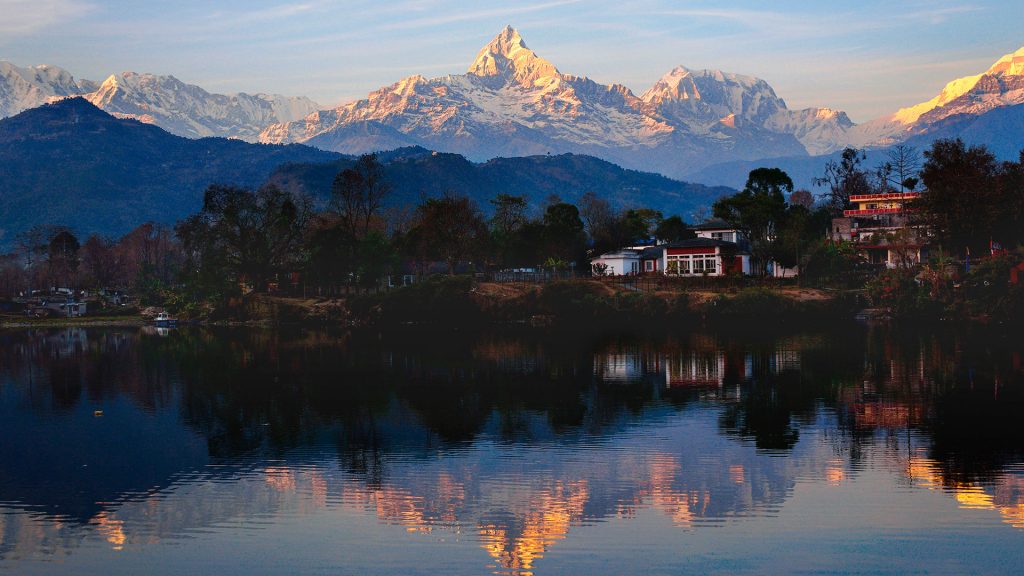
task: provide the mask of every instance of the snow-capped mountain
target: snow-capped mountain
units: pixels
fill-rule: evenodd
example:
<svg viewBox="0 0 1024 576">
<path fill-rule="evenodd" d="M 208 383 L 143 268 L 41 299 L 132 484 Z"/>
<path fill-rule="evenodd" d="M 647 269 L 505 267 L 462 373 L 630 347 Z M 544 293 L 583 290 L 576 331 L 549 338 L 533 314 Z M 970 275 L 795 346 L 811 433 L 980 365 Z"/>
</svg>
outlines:
<svg viewBox="0 0 1024 576">
<path fill-rule="evenodd" d="M 665 75 L 641 96 L 649 113 L 662 116 L 674 124 L 687 126 L 691 131 L 698 132 L 713 129 L 718 123 L 735 129 L 737 121 L 746 127 L 795 136 L 810 154 L 817 154 L 832 151 L 843 142 L 842 134 L 853 125 L 845 113 L 823 108 L 810 108 L 802 110 L 789 110 L 784 102 L 766 81 L 754 77 L 712 70 L 692 70 L 679 66 Z"/>
<path fill-rule="evenodd" d="M 307 98 L 262 94 L 251 95 L 242 93 L 228 95 L 212 94 L 197 86 L 184 83 L 173 76 L 162 76 L 127 72 L 110 76 L 94 91 L 83 96 L 94 105 L 116 116 L 134 118 L 147 123 L 155 124 L 176 135 L 194 138 L 212 136 L 232 137 L 255 142 L 262 129 L 271 123 L 292 121 L 304 117 L 317 110 L 318 105 Z"/>
<path fill-rule="evenodd" d="M 530 154 L 572 152 L 596 155 L 633 168 L 652 170 L 677 177 L 696 167 L 723 160 L 799 154 L 835 147 L 834 133 L 851 124 L 845 114 L 816 109 L 791 112 L 765 81 L 717 71 L 691 71 L 682 67 L 672 70 L 639 98 L 623 85 L 603 85 L 584 77 L 561 73 L 553 64 L 530 50 L 516 30 L 508 26 L 481 50 L 465 74 L 429 79 L 416 75 L 371 93 L 368 98 L 314 113 L 300 121 L 269 126 L 259 138 L 267 143 L 303 142 L 326 149 L 355 153 L 412 144 L 462 154 L 473 159 Z"/>
<path fill-rule="evenodd" d="M 507 27 L 479 52 L 465 73 L 429 79 L 416 74 L 370 93 L 366 98 L 323 111 L 310 99 L 261 94 L 215 94 L 172 77 L 128 72 L 111 76 L 101 83 L 77 79 L 56 66 L 19 67 L 0 61 L 0 118 L 67 96 L 80 95 L 111 114 L 153 123 L 177 135 L 192 137 L 219 136 L 271 143 L 303 142 L 326 150 L 355 153 L 415 146 L 461 154 L 473 160 L 566 152 L 594 155 L 627 167 L 684 178 L 714 164 L 827 155 L 845 147 L 882 148 L 902 141 L 924 147 L 937 137 L 970 136 L 973 142 L 1013 151 L 1024 146 L 1024 140 L 1013 127 L 1024 114 L 1024 48 L 1003 57 L 983 73 L 951 81 L 935 98 L 857 126 L 843 112 L 827 108 L 790 109 L 766 81 L 751 76 L 677 66 L 638 96 L 620 84 L 600 84 L 586 77 L 566 74 L 530 49 L 515 28 Z"/>
<path fill-rule="evenodd" d="M 900 110 L 895 113 L 857 126 L 849 131 L 848 140 L 850 145 L 865 147 L 880 147 L 904 141 L 917 136 L 926 135 L 945 127 L 948 120 L 958 117 L 979 117 L 995 109 L 1024 104 L 1024 47 L 1014 52 L 1003 56 L 983 73 L 956 79 L 950 82 L 932 99 Z M 1020 146 L 1024 146 L 1023 138 Z"/>
<path fill-rule="evenodd" d="M 79 94 L 96 89 L 96 84 L 89 81 L 76 81 L 69 72 L 59 67 L 46 65 L 26 67 L 19 67 L 9 62 L 0 61 L 0 118 L 14 115 L 26 109 L 33 108 L 60 98 Z"/>
<path fill-rule="evenodd" d="M 319 106 L 308 98 L 261 94 L 212 94 L 197 86 L 184 83 L 172 76 L 160 76 L 127 72 L 109 76 L 102 84 L 86 80 L 76 81 L 70 73 L 56 66 L 19 67 L 0 60 L 0 119 L 63 97 L 82 96 L 107 112 L 120 117 L 126 117 L 157 125 L 174 134 L 187 137 L 221 136 L 255 141 L 261 131 L 269 124 L 300 119 L 317 110 Z"/>
</svg>

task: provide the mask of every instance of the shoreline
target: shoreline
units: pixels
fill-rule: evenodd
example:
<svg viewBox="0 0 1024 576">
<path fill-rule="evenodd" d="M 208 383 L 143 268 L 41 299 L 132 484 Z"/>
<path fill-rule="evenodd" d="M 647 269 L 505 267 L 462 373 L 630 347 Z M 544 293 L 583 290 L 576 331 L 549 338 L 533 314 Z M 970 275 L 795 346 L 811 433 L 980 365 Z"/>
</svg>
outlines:
<svg viewBox="0 0 1024 576">
<path fill-rule="evenodd" d="M 73 318 L 41 318 L 15 317 L 0 317 L 0 329 L 43 328 L 103 327 L 142 327 L 148 324 L 142 316 L 136 315 L 129 316 L 100 316 L 92 317 L 88 316 Z"/>
</svg>

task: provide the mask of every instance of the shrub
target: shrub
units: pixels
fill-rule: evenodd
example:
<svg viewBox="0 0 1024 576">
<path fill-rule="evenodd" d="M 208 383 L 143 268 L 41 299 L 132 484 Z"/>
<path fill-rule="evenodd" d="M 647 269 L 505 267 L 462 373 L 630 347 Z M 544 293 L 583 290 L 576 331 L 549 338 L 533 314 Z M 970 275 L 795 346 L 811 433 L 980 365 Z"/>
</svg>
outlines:
<svg viewBox="0 0 1024 576">
<path fill-rule="evenodd" d="M 470 323 L 480 320 L 480 313 L 470 295 L 472 284 L 472 278 L 468 276 L 437 276 L 386 293 L 353 297 L 348 302 L 349 309 L 354 319 L 361 323 L 375 323 L 379 322 L 391 324 L 416 323 L 439 323 L 443 324 L 462 323 Z"/>
</svg>

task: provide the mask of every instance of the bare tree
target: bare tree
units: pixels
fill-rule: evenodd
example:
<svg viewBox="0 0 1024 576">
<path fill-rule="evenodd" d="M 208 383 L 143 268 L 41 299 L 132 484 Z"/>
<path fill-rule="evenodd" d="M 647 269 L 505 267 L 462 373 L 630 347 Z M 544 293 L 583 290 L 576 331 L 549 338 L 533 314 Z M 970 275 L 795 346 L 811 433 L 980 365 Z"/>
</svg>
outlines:
<svg viewBox="0 0 1024 576">
<path fill-rule="evenodd" d="M 850 196 L 871 193 L 872 188 L 867 171 L 860 167 L 866 156 L 862 151 L 852 148 L 846 148 L 842 153 L 840 161 L 831 160 L 827 162 L 824 175 L 813 179 L 815 185 L 829 187 L 828 202 L 831 211 L 834 216 L 841 215 L 849 202 Z"/>
<path fill-rule="evenodd" d="M 914 189 L 918 182 L 921 165 L 921 155 L 915 147 L 903 144 L 899 144 L 891 148 L 888 153 L 889 162 L 885 163 L 889 166 L 892 177 L 889 182 L 899 186 L 901 192 Z"/>
<path fill-rule="evenodd" d="M 367 154 L 359 157 L 354 166 L 337 174 L 332 185 L 332 205 L 339 213 L 343 227 L 355 238 L 364 238 L 369 231 L 371 224 L 382 208 L 383 202 L 390 190 L 390 186 L 386 180 L 383 167 L 377 160 L 375 154 Z"/>
<path fill-rule="evenodd" d="M 588 191 L 581 197 L 579 208 L 580 215 L 586 227 L 586 231 L 591 238 L 595 239 L 607 233 L 614 223 L 616 216 L 608 201 L 599 197 L 593 192 Z"/>
</svg>

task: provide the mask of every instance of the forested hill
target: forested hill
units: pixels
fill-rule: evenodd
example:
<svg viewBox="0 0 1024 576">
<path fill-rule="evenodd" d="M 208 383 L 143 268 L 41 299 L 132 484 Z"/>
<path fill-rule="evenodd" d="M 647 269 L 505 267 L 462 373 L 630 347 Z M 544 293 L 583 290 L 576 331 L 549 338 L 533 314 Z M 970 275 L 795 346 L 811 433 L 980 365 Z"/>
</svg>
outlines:
<svg viewBox="0 0 1024 576">
<path fill-rule="evenodd" d="M 146 220 L 171 224 L 200 209 L 204 189 L 213 183 L 258 187 L 269 179 L 290 190 L 305 192 L 322 201 L 329 197 L 333 177 L 354 159 L 300 145 L 263 145 L 219 138 L 189 139 L 172 135 L 157 127 L 109 115 L 79 97 L 29 110 L 0 122 L 0 247 L 10 247 L 16 234 L 37 224 L 67 225 L 83 236 L 93 233 L 118 237 Z M 650 207 L 688 218 L 695 210 L 709 206 L 718 197 L 733 192 L 728 188 L 685 183 L 658 175 L 628 170 L 596 158 L 572 154 L 496 159 L 477 165 L 458 155 L 434 153 L 421 148 L 407 148 L 379 154 L 393 191 L 387 199 L 388 205 L 416 205 L 423 196 L 436 196 L 448 191 L 470 196 L 486 211 L 490 200 L 500 193 L 524 195 L 536 206 L 553 194 L 568 202 L 577 202 L 584 193 L 592 192 L 622 207 Z"/>
<path fill-rule="evenodd" d="M 157 127 L 111 116 L 81 98 L 72 98 L 29 110 L 0 122 L 0 246 L 9 246 L 15 234 L 36 224 L 65 224 L 82 234 L 120 235 L 148 220 L 171 223 L 200 209 L 203 190 L 212 182 L 257 187 L 281 164 L 292 162 L 328 162 L 340 156 L 301 145 L 261 145 L 220 138 L 188 139 L 172 135 Z"/>
<path fill-rule="evenodd" d="M 730 188 L 680 182 L 660 175 L 630 170 L 591 156 L 569 154 L 495 159 L 478 164 L 456 154 L 434 152 L 413 146 L 379 154 L 378 159 L 384 164 L 387 178 L 393 189 L 388 204 L 416 205 L 422 197 L 436 196 L 449 192 L 472 197 L 485 212 L 490 208 L 489 201 L 501 193 L 526 196 L 533 206 L 542 205 L 550 195 L 556 195 L 563 201 L 576 204 L 586 192 L 592 192 L 619 207 L 648 207 L 660 210 L 667 215 L 678 214 L 691 222 L 693 212 L 708 208 L 716 198 L 736 192 Z M 353 162 L 349 158 L 323 164 L 292 164 L 279 167 L 270 180 L 287 189 L 323 198 L 329 194 L 334 176 Z"/>
</svg>

